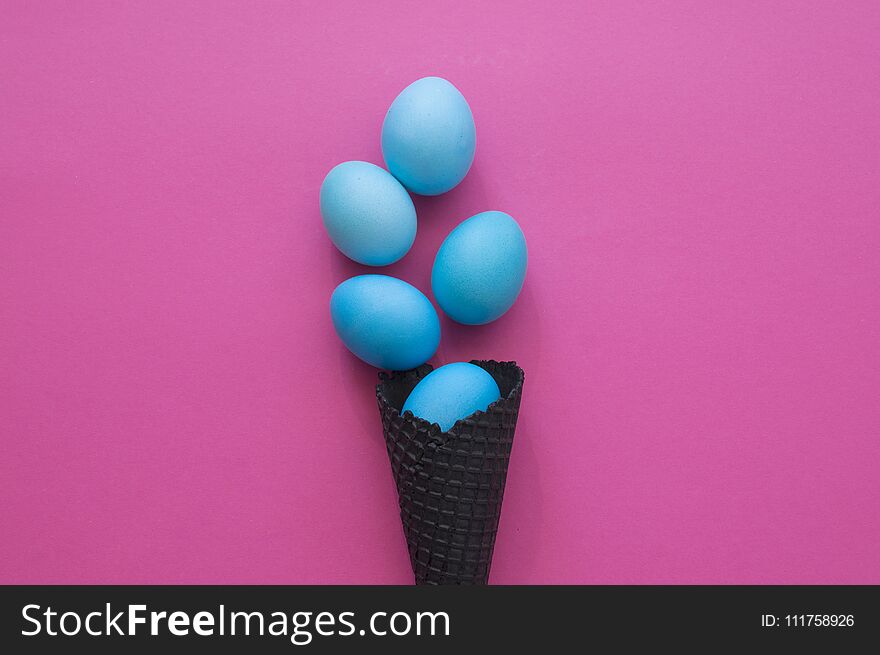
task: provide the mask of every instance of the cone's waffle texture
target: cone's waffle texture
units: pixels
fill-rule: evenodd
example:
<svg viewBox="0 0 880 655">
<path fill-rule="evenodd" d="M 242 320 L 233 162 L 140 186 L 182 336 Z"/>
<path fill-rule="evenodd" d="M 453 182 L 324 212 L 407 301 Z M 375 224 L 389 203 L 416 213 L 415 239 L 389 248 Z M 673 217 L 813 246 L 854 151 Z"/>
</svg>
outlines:
<svg viewBox="0 0 880 655">
<path fill-rule="evenodd" d="M 380 374 L 377 395 L 386 444 L 398 493 L 402 521 L 416 584 L 486 584 L 491 564 L 510 455 L 522 392 L 524 373 L 514 362 L 473 360 L 473 364 L 482 367 L 495 378 L 502 397 L 488 408 L 459 421 L 447 433 L 408 412 L 401 416 L 400 410 L 414 386 L 433 369 L 429 364 L 410 371 Z"/>
</svg>

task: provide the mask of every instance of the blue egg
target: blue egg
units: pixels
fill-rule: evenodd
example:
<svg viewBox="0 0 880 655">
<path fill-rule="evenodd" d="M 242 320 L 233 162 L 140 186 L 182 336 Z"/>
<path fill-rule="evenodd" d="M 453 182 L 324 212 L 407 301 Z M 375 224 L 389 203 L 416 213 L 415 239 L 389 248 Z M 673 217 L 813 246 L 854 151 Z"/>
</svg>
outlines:
<svg viewBox="0 0 880 655">
<path fill-rule="evenodd" d="M 376 165 L 361 161 L 348 161 L 335 166 L 323 181 L 320 192 L 320 209 L 324 225 L 332 241 L 341 252 L 358 263 L 374 266 L 388 265 L 402 258 L 413 244 L 417 229 L 416 212 L 411 198 L 401 184 L 388 172 Z"/>
<path fill-rule="evenodd" d="M 517 222 L 508 214 L 498 211 L 486 211 L 465 220 L 450 233 L 439 248 L 432 271 L 432 288 L 437 303 L 448 316 L 457 322 L 470 325 L 479 325 L 494 321 L 510 309 L 521 291 L 525 278 L 528 256 L 525 238 Z"/>
<path fill-rule="evenodd" d="M 408 370 L 423 364 L 436 352 L 440 338 L 440 326 L 437 313 L 427 297 L 416 288 L 397 278 L 381 275 L 360 275 L 344 281 L 333 292 L 330 303 L 331 316 L 336 332 L 347 348 L 360 359 L 376 367 L 391 370 Z"/>
<path fill-rule="evenodd" d="M 389 171 L 409 190 L 420 195 L 438 195 L 450 190 L 462 181 L 470 168 L 474 158 L 476 136 L 473 116 L 467 102 L 458 89 L 446 80 L 438 77 L 426 77 L 412 83 L 400 93 L 389 108 L 382 127 L 382 152 Z"/>
<path fill-rule="evenodd" d="M 488 406 L 500 398 L 500 390 L 494 378 L 484 369 L 473 364 L 461 362 L 445 365 L 431 372 L 417 384 L 406 400 L 401 412 L 410 411 L 415 415 L 431 423 L 437 423 L 444 432 L 448 430 L 459 420 L 467 417 L 477 411 L 485 411 Z"/>
</svg>

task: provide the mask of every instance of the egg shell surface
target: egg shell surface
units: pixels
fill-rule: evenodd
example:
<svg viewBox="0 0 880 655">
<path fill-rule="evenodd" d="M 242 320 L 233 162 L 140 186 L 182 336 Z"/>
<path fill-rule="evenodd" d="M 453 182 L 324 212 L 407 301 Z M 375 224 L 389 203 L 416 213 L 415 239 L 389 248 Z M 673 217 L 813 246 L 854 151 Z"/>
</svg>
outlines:
<svg viewBox="0 0 880 655">
<path fill-rule="evenodd" d="M 484 368 L 468 363 L 460 362 L 448 364 L 436 369 L 423 378 L 414 388 L 403 405 L 402 412 L 409 411 L 430 423 L 437 423 L 444 432 L 448 430 L 459 420 L 467 417 L 477 411 L 485 411 L 488 406 L 500 398 L 500 390 L 493 377 Z"/>
<path fill-rule="evenodd" d="M 326 176 L 320 189 L 320 210 L 324 226 L 333 243 L 346 256 L 359 263 L 372 266 L 384 266 L 399 260 L 408 252 L 416 237 L 417 223 L 415 207 L 408 193 L 395 177 L 381 167 L 362 161 L 348 161 L 335 166 Z"/>
<path fill-rule="evenodd" d="M 423 293 L 411 285 L 399 279 L 383 275 L 368 274 L 350 278 L 339 285 L 331 296 L 330 309 L 333 325 L 339 337 L 352 353 L 370 365 L 389 370 L 409 370 L 426 362 L 436 352 L 440 339 L 440 322 L 434 307 Z"/>
<path fill-rule="evenodd" d="M 456 87 L 446 80 L 438 77 L 425 77 L 414 82 L 404 89 L 391 104 L 383 123 L 381 138 L 383 156 L 389 171 L 408 189 L 416 194 L 432 196 L 449 191 L 464 179 L 474 160 L 476 137 L 473 115 L 466 100 Z"/>
<path fill-rule="evenodd" d="M 457 322 L 470 325 L 480 325 L 496 320 L 510 309 L 521 291 L 526 274 L 528 257 L 525 236 L 516 221 L 506 213 L 498 211 L 488 211 L 476 215 L 459 224 L 446 238 L 438 250 L 432 271 L 432 289 L 437 303 L 448 316 Z"/>
</svg>

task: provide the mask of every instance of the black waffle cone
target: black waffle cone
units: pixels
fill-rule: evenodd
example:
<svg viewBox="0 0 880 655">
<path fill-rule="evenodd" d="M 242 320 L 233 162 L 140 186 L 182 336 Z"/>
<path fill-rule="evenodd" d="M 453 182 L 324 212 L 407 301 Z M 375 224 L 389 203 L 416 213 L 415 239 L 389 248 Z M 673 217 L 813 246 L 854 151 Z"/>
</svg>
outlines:
<svg viewBox="0 0 880 655">
<path fill-rule="evenodd" d="M 433 369 L 429 364 L 410 371 L 378 374 L 377 396 L 388 454 L 399 497 L 401 516 L 416 584 L 487 584 L 502 504 L 509 460 L 521 398 L 524 374 L 515 362 L 498 362 L 491 360 L 473 360 L 473 364 L 481 367 L 491 374 L 499 386 L 501 398 L 486 409 L 459 421 L 446 432 L 409 412 L 401 415 L 400 410 L 415 385 Z"/>
</svg>

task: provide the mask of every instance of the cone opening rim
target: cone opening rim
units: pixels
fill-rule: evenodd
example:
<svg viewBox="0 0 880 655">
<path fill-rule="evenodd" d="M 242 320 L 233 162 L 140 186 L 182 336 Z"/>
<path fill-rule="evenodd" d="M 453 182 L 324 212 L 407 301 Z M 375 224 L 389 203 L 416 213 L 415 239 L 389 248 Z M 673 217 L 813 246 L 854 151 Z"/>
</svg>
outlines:
<svg viewBox="0 0 880 655">
<path fill-rule="evenodd" d="M 521 394 L 524 378 L 524 370 L 514 361 L 480 360 L 472 359 L 469 363 L 479 366 L 488 372 L 498 382 L 497 378 L 489 368 L 504 367 L 511 369 L 515 375 L 514 382 L 508 393 L 492 403 L 484 410 L 478 410 L 467 416 L 458 420 L 446 431 L 442 431 L 438 423 L 430 423 L 426 420 L 416 416 L 409 410 L 401 414 L 399 409 L 387 398 L 382 388 L 385 384 L 404 377 L 411 376 L 416 377 L 416 384 L 434 370 L 433 365 L 427 363 L 417 368 L 406 371 L 380 372 L 379 377 L 380 381 L 376 388 L 377 396 L 381 404 L 387 407 L 399 417 L 413 424 L 418 429 L 425 429 L 431 432 L 431 436 L 438 435 L 460 434 L 457 428 L 462 424 L 477 420 L 482 416 L 491 413 L 502 404 L 512 401 L 519 392 Z"/>
</svg>

